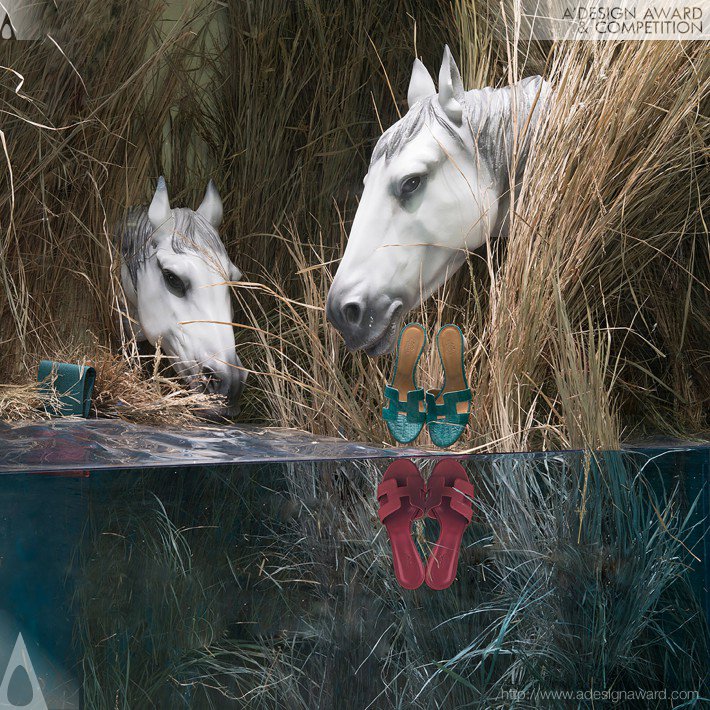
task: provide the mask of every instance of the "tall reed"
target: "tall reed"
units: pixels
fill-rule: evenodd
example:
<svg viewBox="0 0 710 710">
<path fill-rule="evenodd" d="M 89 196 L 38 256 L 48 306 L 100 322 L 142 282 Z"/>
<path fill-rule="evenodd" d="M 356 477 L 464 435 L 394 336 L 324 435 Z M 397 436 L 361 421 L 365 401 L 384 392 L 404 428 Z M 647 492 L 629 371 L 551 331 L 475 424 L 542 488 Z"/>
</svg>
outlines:
<svg viewBox="0 0 710 710">
<path fill-rule="evenodd" d="M 469 264 L 418 315 L 433 328 L 451 318 L 461 324 L 470 344 L 469 376 L 474 388 L 474 419 L 463 448 L 522 451 L 529 448 L 616 447 L 621 439 L 654 430 L 685 434 L 701 432 L 707 425 L 708 382 L 706 370 L 708 319 L 708 243 L 704 213 L 708 200 L 702 146 L 708 135 L 707 106 L 710 68 L 704 47 L 645 42 L 593 47 L 561 44 L 552 49 L 548 76 L 554 87 L 553 107 L 533 139 L 534 147 L 520 198 L 512 205 L 510 234 L 505 241 L 473 256 Z M 262 387 L 279 405 L 276 421 L 295 421 L 283 415 L 283 402 L 293 402 L 292 415 L 298 425 L 321 432 L 361 435 L 364 423 L 371 439 L 382 439 L 382 426 L 377 417 L 382 379 L 389 365 L 346 354 L 334 339 L 322 314 L 333 265 L 327 252 L 291 245 L 304 307 L 273 305 L 278 339 L 262 345 L 284 351 L 284 343 L 295 343 L 278 372 L 280 393 L 272 393 L 269 374 L 262 378 Z M 424 360 L 423 381 L 433 383 L 438 375 L 434 353 Z M 351 389 L 340 395 L 344 372 Z M 293 355 L 301 369 L 286 366 Z M 294 292 L 282 286 L 282 299 Z"/>
<path fill-rule="evenodd" d="M 349 354 L 324 319 L 325 296 L 343 250 L 374 141 L 403 112 L 412 57 L 418 54 L 435 73 L 444 43 L 452 45 L 468 86 L 501 85 L 533 73 L 542 73 L 555 87 L 549 118 L 538 128 L 522 193 L 512 208 L 510 237 L 478 253 L 415 315 L 432 327 L 453 319 L 461 325 L 469 342 L 469 374 L 474 391 L 474 417 L 460 447 L 470 450 L 608 446 L 651 431 L 695 436 L 707 431 L 709 294 L 707 221 L 708 43 L 510 43 L 515 6 L 468 2 L 341 3 L 315 2 L 196 3 L 172 23 L 165 23 L 159 2 L 128 8 L 119 3 L 66 1 L 56 44 L 7 47 L 0 87 L 4 170 L 0 175 L 0 284 L 0 377 L 18 385 L 30 378 L 38 359 L 81 345 L 96 358 L 119 346 L 115 324 L 121 297 L 110 228 L 126 206 L 147 201 L 157 175 L 167 174 L 174 204 L 194 203 L 208 176 L 216 180 L 225 202 L 224 242 L 247 279 L 236 287 L 238 350 L 251 374 L 241 418 L 378 442 L 387 439 L 380 417 L 381 389 L 391 363 Z M 438 365 L 432 356 L 422 362 L 424 382 L 435 383 Z M 134 358 L 127 367 L 148 379 L 155 368 L 139 369 Z"/>
</svg>

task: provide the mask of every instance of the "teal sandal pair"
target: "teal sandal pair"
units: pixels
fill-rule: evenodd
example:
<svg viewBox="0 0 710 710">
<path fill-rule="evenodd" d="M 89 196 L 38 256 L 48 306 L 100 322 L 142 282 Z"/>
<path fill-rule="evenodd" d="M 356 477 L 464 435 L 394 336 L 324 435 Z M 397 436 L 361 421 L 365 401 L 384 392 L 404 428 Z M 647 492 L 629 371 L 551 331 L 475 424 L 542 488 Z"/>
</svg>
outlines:
<svg viewBox="0 0 710 710">
<path fill-rule="evenodd" d="M 411 323 L 402 328 L 398 341 L 392 382 L 385 387 L 384 394 L 389 403 L 383 410 L 383 417 L 394 439 L 401 443 L 410 443 L 418 436 L 426 423 L 433 444 L 441 448 L 448 448 L 460 438 L 468 422 L 471 409 L 471 391 L 467 384 L 464 366 L 465 341 L 461 330 L 454 324 L 444 325 L 435 337 L 444 374 L 444 382 L 441 389 L 426 392 L 416 384 L 416 369 L 427 342 L 426 332 L 421 324 Z"/>
</svg>

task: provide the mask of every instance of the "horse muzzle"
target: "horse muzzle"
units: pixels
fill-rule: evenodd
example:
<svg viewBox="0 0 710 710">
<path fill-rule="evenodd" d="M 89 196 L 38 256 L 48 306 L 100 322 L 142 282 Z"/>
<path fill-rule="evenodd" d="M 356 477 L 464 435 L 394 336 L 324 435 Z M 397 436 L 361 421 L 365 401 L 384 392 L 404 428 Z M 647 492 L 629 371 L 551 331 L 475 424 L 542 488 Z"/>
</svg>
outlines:
<svg viewBox="0 0 710 710">
<path fill-rule="evenodd" d="M 237 358 L 235 365 L 219 362 L 209 362 L 203 363 L 200 373 L 191 379 L 191 386 L 196 390 L 215 397 L 217 401 L 214 407 L 206 411 L 206 418 L 218 420 L 235 416 L 239 410 L 238 402 L 244 389 L 247 374 Z"/>
<path fill-rule="evenodd" d="M 395 345 L 398 331 L 404 311 L 403 301 L 383 294 L 370 299 L 331 287 L 326 304 L 326 318 L 342 335 L 347 348 L 351 351 L 364 350 L 368 356 L 375 357 L 392 351 Z"/>
</svg>

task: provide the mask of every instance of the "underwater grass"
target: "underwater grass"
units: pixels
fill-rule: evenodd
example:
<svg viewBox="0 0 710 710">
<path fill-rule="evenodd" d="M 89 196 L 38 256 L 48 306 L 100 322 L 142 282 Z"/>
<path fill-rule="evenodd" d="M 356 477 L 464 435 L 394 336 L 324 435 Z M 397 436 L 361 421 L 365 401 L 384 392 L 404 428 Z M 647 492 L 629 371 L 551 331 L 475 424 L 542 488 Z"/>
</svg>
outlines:
<svg viewBox="0 0 710 710">
<path fill-rule="evenodd" d="M 185 513 L 176 506 L 174 485 L 165 486 L 164 476 L 147 474 L 116 492 L 110 504 L 99 503 L 91 513 L 80 555 L 81 576 L 72 601 L 78 617 L 76 632 L 83 651 L 84 701 L 92 708 L 224 707 L 229 700 L 235 707 L 298 706 L 293 688 L 299 684 L 299 670 L 290 665 L 286 640 L 276 637 L 271 640 L 245 637 L 237 629 L 254 623 L 244 614 L 233 571 L 244 564 L 245 554 L 225 544 L 237 509 L 224 510 L 224 501 L 206 521 L 194 508 Z M 244 496 L 234 491 L 226 500 L 233 506 L 243 504 Z"/>
<path fill-rule="evenodd" d="M 464 462 L 476 490 L 475 517 L 462 549 L 456 585 L 444 592 L 402 591 L 394 577 L 388 541 L 376 513 L 375 490 L 386 462 L 311 462 L 145 473 L 115 487 L 94 504 L 81 547 L 81 576 L 75 599 L 93 707 L 160 707 L 337 707 L 345 696 L 353 707 L 511 707 L 504 691 L 611 689 L 618 691 L 679 689 L 704 691 L 710 631 L 687 577 L 696 500 L 684 500 L 679 489 L 660 493 L 659 457 L 611 452 L 596 456 L 574 453 L 481 457 Z M 414 533 L 424 553 L 436 538 L 436 526 L 420 520 Z M 530 694 L 517 707 L 541 707 Z M 547 698 L 543 707 L 568 707 Z M 646 707 L 670 707 L 660 700 Z"/>
</svg>

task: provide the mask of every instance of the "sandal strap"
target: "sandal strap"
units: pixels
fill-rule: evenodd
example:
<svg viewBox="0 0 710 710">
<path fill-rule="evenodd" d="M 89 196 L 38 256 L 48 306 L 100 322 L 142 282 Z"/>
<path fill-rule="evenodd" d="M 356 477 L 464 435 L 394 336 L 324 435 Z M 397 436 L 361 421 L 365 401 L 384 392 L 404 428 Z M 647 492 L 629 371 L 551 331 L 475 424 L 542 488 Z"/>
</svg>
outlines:
<svg viewBox="0 0 710 710">
<path fill-rule="evenodd" d="M 381 411 L 384 421 L 396 421 L 401 413 L 405 413 L 408 422 L 413 423 L 426 423 L 426 411 L 420 411 L 420 403 L 424 402 L 425 398 L 424 390 L 420 388 L 412 390 L 407 393 L 407 402 L 400 402 L 399 395 L 399 390 L 386 384 L 384 392 L 385 398 L 389 400 L 389 405 Z"/>
<path fill-rule="evenodd" d="M 377 497 L 379 504 L 378 516 L 382 524 L 393 513 L 397 512 L 402 506 L 402 498 L 408 498 L 411 505 L 419 510 L 412 519 L 416 519 L 424 515 L 426 488 L 420 476 L 408 476 L 406 480 L 402 482 L 394 478 L 387 479 L 379 484 L 377 490 Z"/>
<path fill-rule="evenodd" d="M 450 392 L 445 392 L 442 398 L 444 403 L 437 403 L 437 399 L 440 393 L 435 391 L 428 391 L 426 394 L 427 408 L 427 422 L 442 420 L 450 424 L 466 425 L 469 418 L 469 413 L 459 413 L 457 409 L 457 405 L 462 402 L 470 402 L 472 397 L 471 389 L 469 388 L 463 390 Z"/>
<path fill-rule="evenodd" d="M 462 515 L 469 523 L 473 515 L 473 509 L 472 500 L 474 496 L 474 488 L 470 481 L 462 478 L 456 480 L 453 485 L 445 485 L 444 479 L 438 476 L 429 480 L 428 491 L 428 495 L 426 505 L 426 512 L 429 517 L 435 517 L 432 512 L 437 507 L 441 504 L 443 498 L 449 498 L 451 509 Z"/>
</svg>

